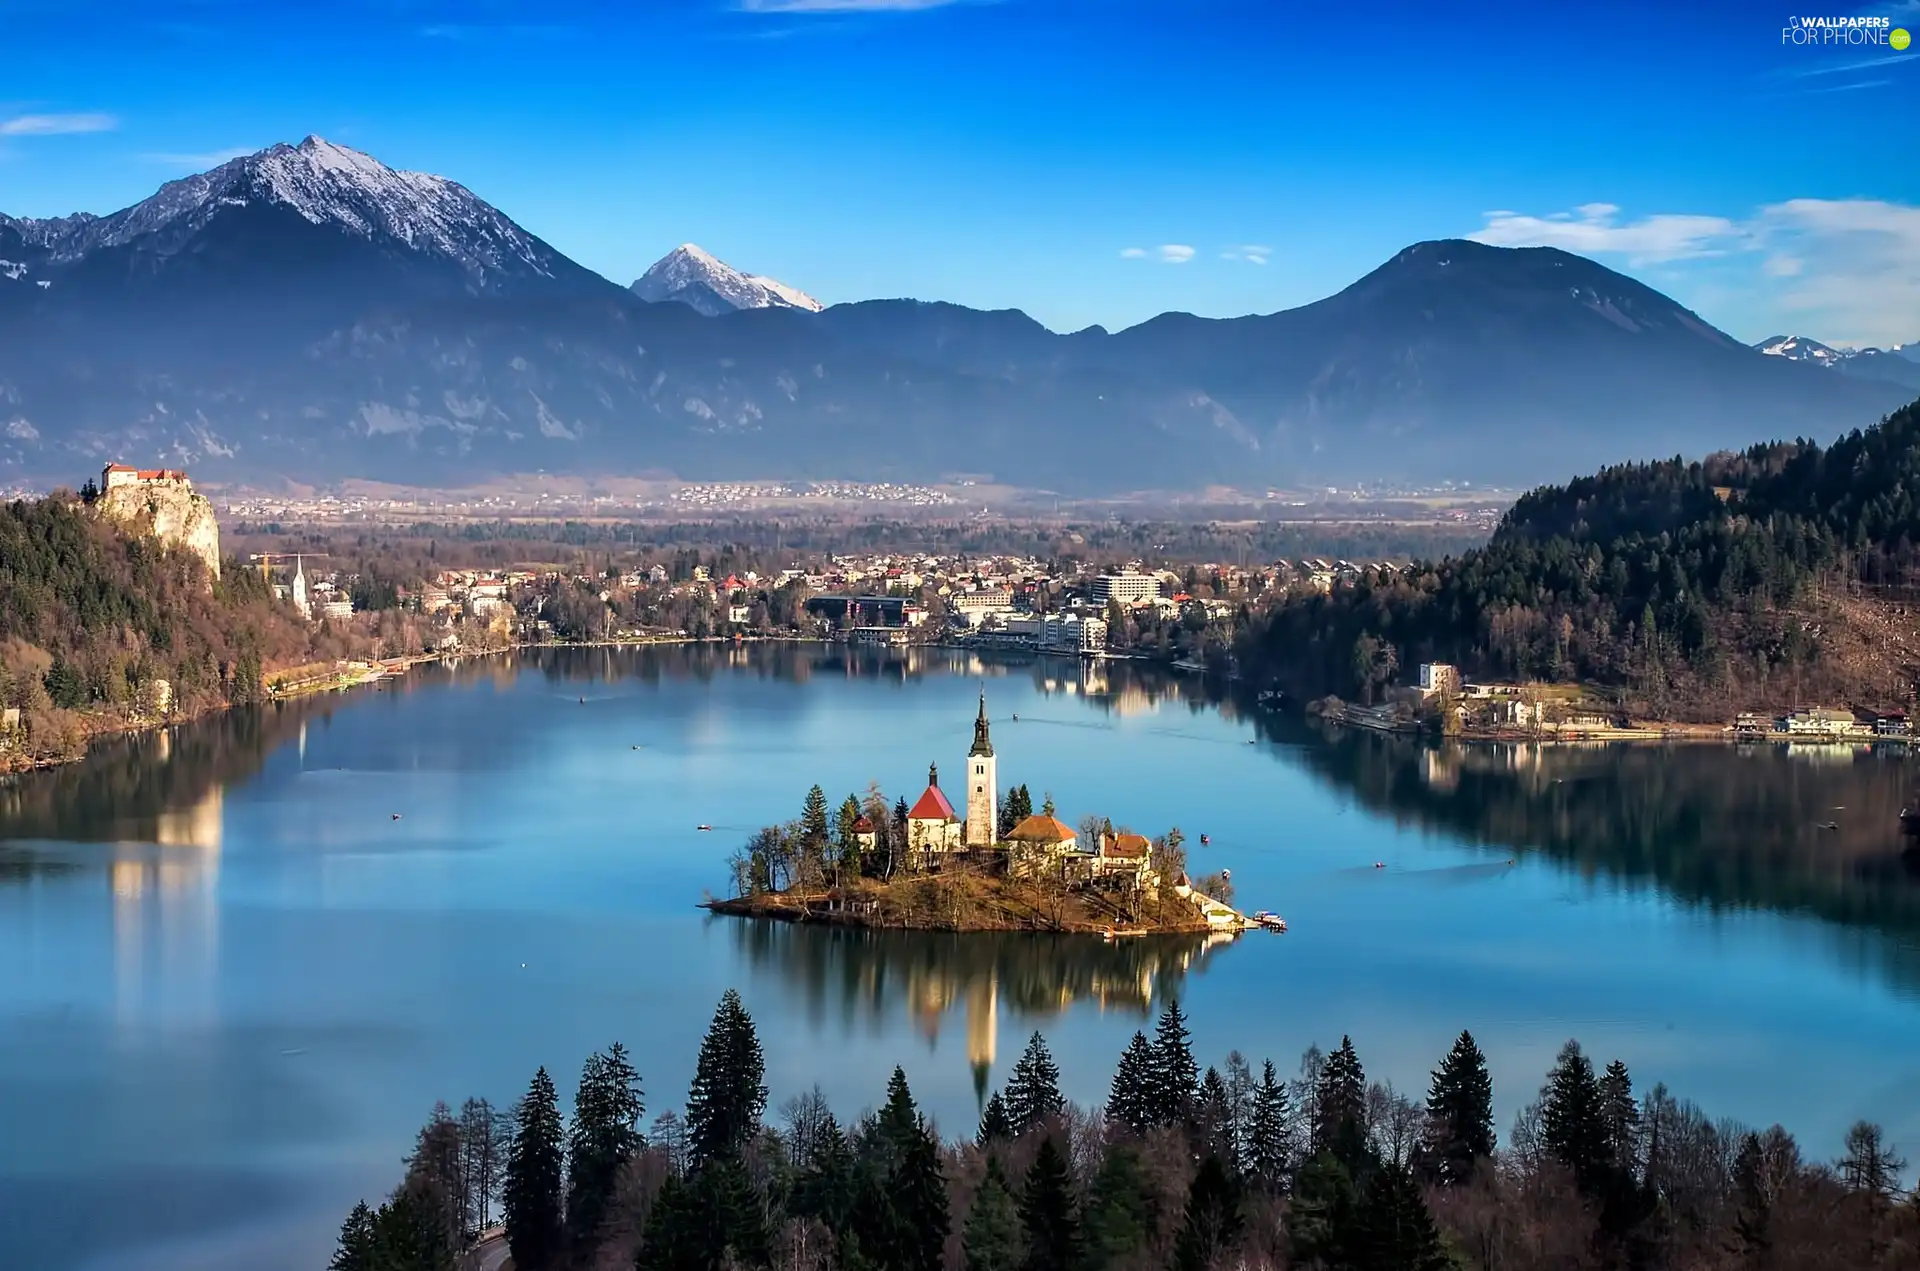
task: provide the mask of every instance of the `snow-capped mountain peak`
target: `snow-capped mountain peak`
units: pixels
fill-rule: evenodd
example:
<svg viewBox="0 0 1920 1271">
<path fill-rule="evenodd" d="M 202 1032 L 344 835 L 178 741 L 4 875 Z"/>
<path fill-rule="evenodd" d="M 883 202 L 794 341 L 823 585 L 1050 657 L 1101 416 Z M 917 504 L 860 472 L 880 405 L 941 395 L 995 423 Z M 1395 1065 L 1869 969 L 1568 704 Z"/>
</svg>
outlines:
<svg viewBox="0 0 1920 1271">
<path fill-rule="evenodd" d="M 692 243 L 684 243 L 656 262 L 631 287 L 636 295 L 649 302 L 678 301 L 712 317 L 742 309 L 791 308 L 817 313 L 825 306 L 796 288 L 766 276 L 744 274 Z"/>
<path fill-rule="evenodd" d="M 1780 357 L 1788 360 L 1811 362 L 1828 366 L 1836 365 L 1851 356 L 1850 351 L 1837 349 L 1806 337 L 1796 336 L 1773 336 L 1756 343 L 1753 347 L 1763 354 Z"/>
<path fill-rule="evenodd" d="M 569 262 L 460 184 L 431 174 L 393 169 L 369 154 L 310 135 L 297 145 L 279 144 L 167 184 L 146 200 L 103 218 L 86 214 L 14 223 L 25 240 L 46 250 L 54 263 L 72 262 L 97 251 L 147 240 L 159 251 L 169 252 L 219 218 L 262 206 L 287 208 L 314 225 L 335 227 L 352 235 L 453 261 L 467 271 L 475 290 L 487 290 L 503 275 L 550 279 Z"/>
</svg>

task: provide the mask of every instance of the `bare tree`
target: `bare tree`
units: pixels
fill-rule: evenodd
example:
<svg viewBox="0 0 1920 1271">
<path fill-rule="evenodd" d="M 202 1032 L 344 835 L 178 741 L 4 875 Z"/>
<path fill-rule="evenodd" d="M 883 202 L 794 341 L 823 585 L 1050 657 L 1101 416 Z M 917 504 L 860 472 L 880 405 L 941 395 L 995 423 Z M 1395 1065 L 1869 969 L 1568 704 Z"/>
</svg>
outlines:
<svg viewBox="0 0 1920 1271">
<path fill-rule="evenodd" d="M 820 1135 L 831 1118 L 830 1106 L 820 1086 L 816 1083 L 811 1090 L 791 1097 L 781 1105 L 780 1112 L 786 1127 L 788 1149 L 792 1162 L 797 1166 L 803 1166 L 812 1159 Z"/>
<path fill-rule="evenodd" d="M 460 1171 L 463 1182 L 463 1227 L 468 1234 L 474 1233 L 491 1226 L 492 1204 L 499 1194 L 505 1161 L 504 1115 L 483 1098 L 469 1098 L 462 1106 L 459 1118 Z"/>
</svg>

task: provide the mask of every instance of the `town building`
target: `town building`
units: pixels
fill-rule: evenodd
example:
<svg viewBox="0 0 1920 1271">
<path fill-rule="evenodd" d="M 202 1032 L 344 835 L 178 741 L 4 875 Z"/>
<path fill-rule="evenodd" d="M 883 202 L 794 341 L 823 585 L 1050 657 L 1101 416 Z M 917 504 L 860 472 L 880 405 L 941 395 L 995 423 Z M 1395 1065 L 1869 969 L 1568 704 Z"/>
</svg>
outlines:
<svg viewBox="0 0 1920 1271">
<path fill-rule="evenodd" d="M 1419 688 L 1423 697 L 1452 695 L 1457 697 L 1461 691 L 1461 678 L 1456 667 L 1450 664 L 1434 663 L 1421 663 L 1419 670 Z"/>
<path fill-rule="evenodd" d="M 1090 594 L 1095 603 L 1104 604 L 1115 602 L 1125 605 L 1161 596 L 1161 580 L 1154 575 L 1141 573 L 1128 569 L 1095 577 L 1091 582 Z"/>
<path fill-rule="evenodd" d="M 1857 726 L 1852 711 L 1816 707 L 1797 710 L 1780 718 L 1776 724 L 1776 731 L 1798 736 L 1843 736 L 1853 733 Z"/>
</svg>

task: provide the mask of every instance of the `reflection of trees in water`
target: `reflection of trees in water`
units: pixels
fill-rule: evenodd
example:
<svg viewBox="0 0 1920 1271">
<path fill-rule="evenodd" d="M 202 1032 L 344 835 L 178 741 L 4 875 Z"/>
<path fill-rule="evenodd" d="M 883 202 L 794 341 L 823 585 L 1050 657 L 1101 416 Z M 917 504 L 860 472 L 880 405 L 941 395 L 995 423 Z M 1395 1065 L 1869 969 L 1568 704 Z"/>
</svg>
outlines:
<svg viewBox="0 0 1920 1271">
<path fill-rule="evenodd" d="M 931 1041 L 937 1037 L 947 1012 L 957 1004 L 963 1009 L 968 1055 L 980 1087 L 997 1053 L 998 1012 L 1003 1005 L 1017 1019 L 1053 1016 L 1079 1001 L 1147 1016 L 1155 1003 L 1174 993 L 1183 975 L 1200 968 L 1215 943 L 1204 936 L 1168 936 L 1106 941 L 1094 937 L 1019 933 L 944 933 L 862 929 L 724 918 L 733 927 L 733 938 L 754 970 L 775 977 L 804 1002 L 816 1026 L 835 1014 L 843 1030 L 905 1011 Z"/>
<path fill-rule="evenodd" d="M 1586 872 L 1651 884 L 1691 905 L 1810 913 L 1849 929 L 1827 934 L 1847 962 L 1879 964 L 1904 983 L 1920 986 L 1920 873 L 1904 855 L 1897 815 L 1912 800 L 1915 768 L 1899 752 L 1711 744 L 1562 746 L 1430 744 L 1358 730 L 1326 729 L 1266 715 L 1262 729 L 1274 739 L 1308 743 L 1291 750 L 1298 763 L 1398 824 L 1420 827 L 1505 851 L 1536 851 Z"/>
<path fill-rule="evenodd" d="M 171 841 L 192 830 L 205 808 L 217 808 L 219 793 L 226 785 L 252 777 L 273 750 L 296 735 L 303 722 L 325 715 L 336 703 L 318 698 L 227 711 L 203 720 L 145 734 L 132 734 L 97 742 L 84 761 L 0 780 L 0 840 Z"/>
</svg>

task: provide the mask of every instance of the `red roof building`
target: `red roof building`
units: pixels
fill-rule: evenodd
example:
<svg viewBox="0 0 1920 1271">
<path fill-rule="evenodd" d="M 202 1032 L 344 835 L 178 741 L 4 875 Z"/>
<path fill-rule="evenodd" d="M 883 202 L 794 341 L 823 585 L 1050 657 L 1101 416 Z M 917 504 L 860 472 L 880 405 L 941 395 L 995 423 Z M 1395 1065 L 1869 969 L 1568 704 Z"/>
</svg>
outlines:
<svg viewBox="0 0 1920 1271">
<path fill-rule="evenodd" d="M 959 820 L 950 802 L 936 784 L 930 784 L 909 811 L 909 820 L 928 820 L 948 822 L 955 822 Z"/>
</svg>

